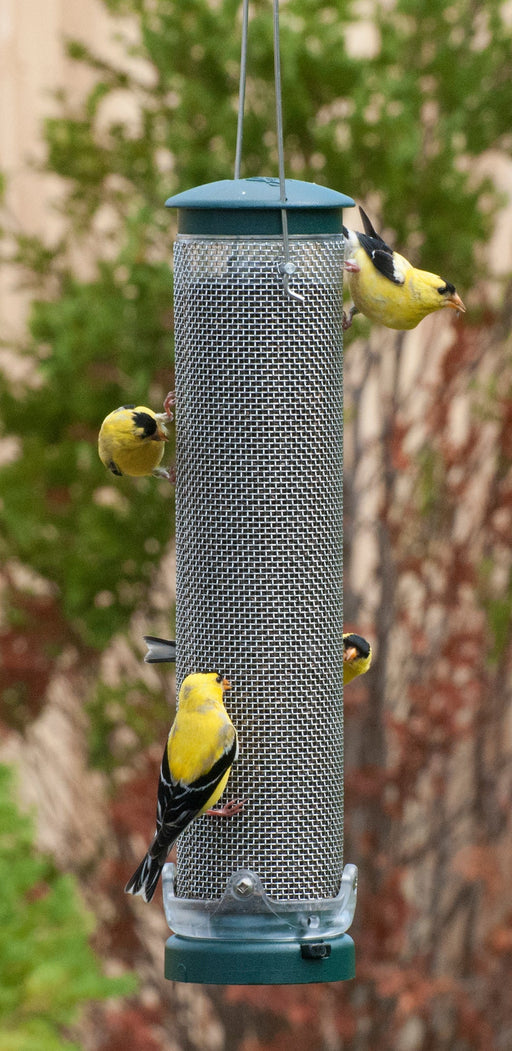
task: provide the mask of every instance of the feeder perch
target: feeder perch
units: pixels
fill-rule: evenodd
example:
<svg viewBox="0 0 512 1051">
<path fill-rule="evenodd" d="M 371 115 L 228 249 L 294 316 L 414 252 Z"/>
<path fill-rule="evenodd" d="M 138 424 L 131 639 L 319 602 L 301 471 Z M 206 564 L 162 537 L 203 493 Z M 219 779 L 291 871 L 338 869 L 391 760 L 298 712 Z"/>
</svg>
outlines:
<svg viewBox="0 0 512 1051">
<path fill-rule="evenodd" d="M 174 256 L 176 359 L 176 528 L 177 582 L 176 602 L 177 686 L 189 672 L 217 670 L 233 682 L 225 704 L 239 733 L 240 753 L 228 783 L 229 796 L 248 800 L 242 813 L 230 820 L 202 817 L 187 828 L 178 841 L 178 864 L 164 866 L 163 883 L 165 915 L 173 933 L 166 945 L 165 977 L 182 981 L 229 984 L 279 984 L 342 980 L 354 975 L 354 944 L 347 934 L 355 909 L 357 869 L 343 863 L 342 359 L 342 208 L 354 205 L 351 198 L 321 186 L 287 179 L 284 205 L 277 178 L 231 179 L 192 189 L 169 199 L 166 205 L 178 208 L 178 232 Z M 282 207 L 288 220 L 288 258 L 283 258 Z"/>
</svg>

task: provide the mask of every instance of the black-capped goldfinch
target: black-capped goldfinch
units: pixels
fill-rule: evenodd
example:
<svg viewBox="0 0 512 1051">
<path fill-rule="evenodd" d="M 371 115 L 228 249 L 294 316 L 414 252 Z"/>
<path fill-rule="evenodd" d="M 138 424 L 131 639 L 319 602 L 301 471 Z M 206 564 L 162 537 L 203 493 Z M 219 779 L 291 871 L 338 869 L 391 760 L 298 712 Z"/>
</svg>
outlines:
<svg viewBox="0 0 512 1051">
<path fill-rule="evenodd" d="M 345 242 L 345 257 L 344 268 L 348 275 L 348 284 L 353 303 L 348 315 L 343 314 L 343 330 L 351 327 L 353 316 L 360 312 L 372 321 L 393 329 L 402 330 L 412 329 L 430 313 L 446 307 L 465 313 L 465 307 L 454 286 L 437 275 L 413 267 L 409 261 L 389 247 L 374 229 L 368 215 L 359 207 L 365 233 L 351 231 L 343 226 Z"/>
<path fill-rule="evenodd" d="M 367 672 L 371 664 L 372 656 L 372 652 L 371 647 L 367 640 L 357 634 L 351 633 L 345 633 L 343 636 L 343 645 L 344 649 L 343 660 L 343 682 L 345 686 L 349 683 L 356 677 Z"/>
<path fill-rule="evenodd" d="M 174 401 L 174 394 L 169 392 L 164 403 L 165 413 L 156 413 L 144 406 L 125 405 L 111 412 L 104 420 L 101 426 L 98 439 L 98 449 L 100 458 L 105 466 L 115 475 L 145 476 L 152 475 L 174 481 L 174 471 L 159 466 L 163 456 L 165 443 L 168 439 L 166 425 L 173 420 L 170 406 Z"/>
<path fill-rule="evenodd" d="M 232 765 L 238 754 L 237 733 L 224 707 L 223 692 L 231 687 L 228 680 L 213 672 L 189 674 L 181 685 L 176 716 L 168 738 L 161 765 L 157 802 L 156 833 L 146 855 L 125 887 L 127 893 L 141 895 L 146 902 L 151 901 L 168 854 L 179 835 L 200 814 L 231 817 L 242 809 L 244 802 L 231 801 L 221 808 L 211 809 L 224 791 Z"/>
</svg>

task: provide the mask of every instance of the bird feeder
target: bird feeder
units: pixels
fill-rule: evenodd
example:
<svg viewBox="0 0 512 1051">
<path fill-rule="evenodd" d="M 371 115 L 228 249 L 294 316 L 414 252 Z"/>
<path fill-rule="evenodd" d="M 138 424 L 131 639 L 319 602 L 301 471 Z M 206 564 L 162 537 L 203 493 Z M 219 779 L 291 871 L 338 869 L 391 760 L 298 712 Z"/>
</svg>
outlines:
<svg viewBox="0 0 512 1051">
<path fill-rule="evenodd" d="M 165 977 L 181 981 L 230 984 L 279 984 L 342 980 L 354 976 L 354 943 L 346 933 L 355 912 L 357 867 L 343 862 L 342 343 L 343 208 L 354 203 L 349 197 L 321 186 L 286 179 L 284 201 L 277 178 L 224 180 L 181 193 L 165 202 L 179 211 L 174 260 L 176 395 L 176 604 L 177 686 L 190 671 L 219 671 L 233 683 L 224 701 L 239 734 L 240 753 L 228 783 L 228 796 L 247 800 L 243 812 L 230 820 L 205 816 L 193 822 L 179 838 L 177 864 L 163 867 L 164 908 L 172 934 L 166 945 Z M 285 209 L 288 229 L 287 253 L 283 254 L 282 215 Z"/>
</svg>

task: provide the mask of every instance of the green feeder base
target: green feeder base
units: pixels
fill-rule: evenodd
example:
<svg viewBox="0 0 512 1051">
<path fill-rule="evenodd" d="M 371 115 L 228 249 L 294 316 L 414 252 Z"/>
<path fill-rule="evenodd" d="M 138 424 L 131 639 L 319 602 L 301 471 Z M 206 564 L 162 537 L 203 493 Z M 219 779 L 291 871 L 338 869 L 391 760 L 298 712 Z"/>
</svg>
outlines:
<svg viewBox="0 0 512 1051">
<path fill-rule="evenodd" d="M 266 985 L 299 984 L 342 981 L 355 977 L 355 947 L 353 941 L 346 933 L 326 940 L 315 942 L 246 942 L 188 938 L 174 934 L 168 939 L 165 949 L 165 977 L 170 980 L 191 983 L 230 985 Z"/>
</svg>

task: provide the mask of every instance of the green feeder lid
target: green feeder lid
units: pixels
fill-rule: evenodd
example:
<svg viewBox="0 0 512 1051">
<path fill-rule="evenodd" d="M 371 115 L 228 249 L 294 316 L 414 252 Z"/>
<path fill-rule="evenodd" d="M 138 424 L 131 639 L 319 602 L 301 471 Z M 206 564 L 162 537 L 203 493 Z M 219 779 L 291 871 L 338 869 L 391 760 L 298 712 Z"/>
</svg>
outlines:
<svg viewBox="0 0 512 1051">
<path fill-rule="evenodd" d="M 281 210 L 286 208 L 289 234 L 341 234 L 343 207 L 353 207 L 355 202 L 347 195 L 316 184 L 287 178 L 285 184 L 286 199 L 283 203 L 280 198 L 280 183 L 278 178 L 252 177 L 238 180 L 223 180 L 199 186 L 170 197 L 165 206 L 179 208 L 178 227 L 180 233 L 204 235 L 240 235 L 253 234 L 267 236 L 278 236 L 282 233 Z"/>
</svg>

